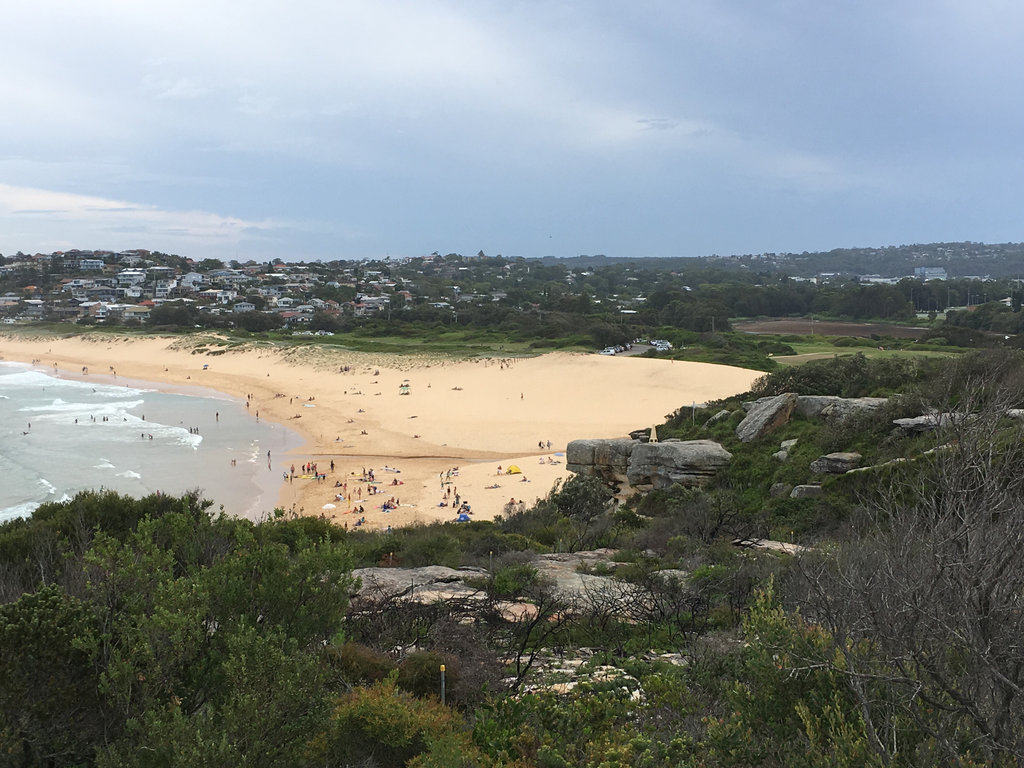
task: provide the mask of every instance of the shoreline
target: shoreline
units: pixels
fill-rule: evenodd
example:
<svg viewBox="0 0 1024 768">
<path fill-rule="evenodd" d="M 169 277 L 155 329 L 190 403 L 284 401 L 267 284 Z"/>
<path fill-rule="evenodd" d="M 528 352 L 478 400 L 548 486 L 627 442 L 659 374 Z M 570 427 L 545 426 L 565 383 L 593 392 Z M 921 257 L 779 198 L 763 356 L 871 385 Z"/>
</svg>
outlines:
<svg viewBox="0 0 1024 768">
<path fill-rule="evenodd" d="M 297 433 L 304 443 L 272 462 L 282 480 L 276 506 L 296 515 L 323 515 L 350 526 L 363 517 L 368 529 L 456 519 L 453 506 L 440 506 L 447 488 L 470 504 L 473 519 L 489 519 L 504 512 L 508 502 L 531 504 L 568 476 L 562 454 L 569 440 L 586 437 L 623 437 L 631 430 L 661 422 L 678 407 L 743 392 L 761 372 L 708 364 L 556 353 L 530 358 L 451 359 L 425 355 L 415 357 L 350 351 L 320 346 L 273 347 L 256 344 L 228 344 L 213 336 L 128 337 L 124 336 L 26 337 L 0 334 L 0 357 L 57 369 L 69 377 L 123 383 L 128 379 L 149 383 L 164 392 L 176 387 L 207 389 L 242 401 L 255 418 L 272 421 Z M 375 472 L 377 493 L 368 494 L 363 471 Z M 324 480 L 298 470 L 313 461 Z M 395 509 L 382 510 L 379 503 L 394 497 Z M 522 473 L 504 475 L 510 463 L 518 466 Z"/>
</svg>

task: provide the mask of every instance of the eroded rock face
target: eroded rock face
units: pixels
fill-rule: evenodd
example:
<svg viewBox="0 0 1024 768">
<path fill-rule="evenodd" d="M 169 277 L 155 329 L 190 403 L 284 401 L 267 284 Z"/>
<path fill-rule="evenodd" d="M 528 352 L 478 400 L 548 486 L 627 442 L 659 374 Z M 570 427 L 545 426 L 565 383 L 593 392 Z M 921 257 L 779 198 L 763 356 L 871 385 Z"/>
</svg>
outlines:
<svg viewBox="0 0 1024 768">
<path fill-rule="evenodd" d="M 835 396 L 808 396 L 802 395 L 797 397 L 796 413 L 808 419 L 825 419 L 835 421 L 843 421 L 851 417 L 872 412 L 888 404 L 888 398 L 863 397 L 859 398 L 846 398 Z"/>
<path fill-rule="evenodd" d="M 677 483 L 688 487 L 707 485 L 717 472 L 731 461 L 732 455 L 717 442 L 708 440 L 639 444 L 633 449 L 626 477 L 632 486 L 649 485 L 657 489 L 667 488 Z"/>
<path fill-rule="evenodd" d="M 862 458 L 861 454 L 854 452 L 837 452 L 822 456 L 810 463 L 810 470 L 817 474 L 844 474 L 860 465 Z"/>
<path fill-rule="evenodd" d="M 788 422 L 796 406 L 797 398 L 796 393 L 786 393 L 771 397 L 762 398 L 752 403 L 744 403 L 748 413 L 736 428 L 736 435 L 743 442 L 750 442 L 780 427 Z"/>
<path fill-rule="evenodd" d="M 626 439 L 580 439 L 568 442 L 566 453 L 566 466 L 569 471 L 579 474 L 590 474 L 598 476 L 608 482 L 621 482 L 625 480 L 630 457 L 635 446 L 640 445 L 638 441 Z"/>
<path fill-rule="evenodd" d="M 709 482 L 716 472 L 730 462 L 732 455 L 718 443 L 710 440 L 681 441 L 677 440 L 650 443 L 628 440 L 609 440 L 587 439 L 571 441 L 567 447 L 567 468 L 574 473 L 595 475 L 611 483 L 627 482 L 632 486 L 647 486 L 655 488 L 666 488 L 676 483 L 688 486 L 700 486 Z"/>
</svg>

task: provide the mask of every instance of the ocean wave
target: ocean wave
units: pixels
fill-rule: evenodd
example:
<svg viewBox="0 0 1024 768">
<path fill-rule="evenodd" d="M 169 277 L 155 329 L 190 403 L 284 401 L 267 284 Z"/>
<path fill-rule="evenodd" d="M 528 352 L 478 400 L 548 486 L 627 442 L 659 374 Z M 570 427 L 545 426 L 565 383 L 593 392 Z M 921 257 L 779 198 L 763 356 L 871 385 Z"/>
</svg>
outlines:
<svg viewBox="0 0 1024 768">
<path fill-rule="evenodd" d="M 104 398 L 114 397 L 119 398 L 127 395 L 136 397 L 144 394 L 144 390 L 128 387 L 119 387 L 108 384 L 57 378 L 47 373 L 31 369 L 15 368 L 15 372 L 4 372 L 10 369 L 0 369 L 0 389 L 50 389 L 61 390 L 71 393 L 86 393 Z"/>
<path fill-rule="evenodd" d="M 18 409 L 20 412 L 64 414 L 83 414 L 87 417 L 91 415 L 113 415 L 122 413 L 142 405 L 145 401 L 141 399 L 111 401 L 100 403 L 96 403 L 76 401 L 68 401 L 56 397 L 52 402 L 45 404 L 24 406 Z"/>
<path fill-rule="evenodd" d="M 39 505 L 39 502 L 26 502 L 0 509 L 0 522 L 8 521 L 18 518 L 30 516 Z"/>
</svg>

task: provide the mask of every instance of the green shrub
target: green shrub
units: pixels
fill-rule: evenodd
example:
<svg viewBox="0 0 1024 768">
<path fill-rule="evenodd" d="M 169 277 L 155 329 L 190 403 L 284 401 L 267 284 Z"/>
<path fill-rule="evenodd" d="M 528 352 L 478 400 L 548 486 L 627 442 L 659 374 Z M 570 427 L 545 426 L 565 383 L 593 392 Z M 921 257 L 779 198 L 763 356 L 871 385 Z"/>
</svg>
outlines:
<svg viewBox="0 0 1024 768">
<path fill-rule="evenodd" d="M 421 768 L 461 768 L 480 764 L 480 754 L 472 744 L 461 720 L 453 711 L 436 701 L 422 700 L 397 689 L 394 680 L 389 680 L 367 688 L 359 688 L 339 699 L 327 735 L 311 744 L 309 752 L 310 764 L 323 765 L 402 766 L 415 764 Z"/>
<path fill-rule="evenodd" d="M 350 685 L 363 685 L 384 680 L 396 667 L 395 662 L 385 654 L 358 643 L 348 642 L 340 646 L 329 646 L 327 656 L 332 664 Z"/>
<path fill-rule="evenodd" d="M 497 598 L 514 598 L 522 595 L 538 583 L 539 577 L 537 569 L 533 565 L 526 563 L 504 565 L 498 568 L 493 575 L 488 586 L 488 591 L 491 596 Z"/>
<path fill-rule="evenodd" d="M 445 665 L 445 674 L 446 688 L 456 689 L 459 681 L 459 665 L 456 657 L 431 651 L 417 651 L 409 654 L 399 665 L 397 683 L 402 689 L 419 696 L 440 696 L 440 667 Z"/>
</svg>

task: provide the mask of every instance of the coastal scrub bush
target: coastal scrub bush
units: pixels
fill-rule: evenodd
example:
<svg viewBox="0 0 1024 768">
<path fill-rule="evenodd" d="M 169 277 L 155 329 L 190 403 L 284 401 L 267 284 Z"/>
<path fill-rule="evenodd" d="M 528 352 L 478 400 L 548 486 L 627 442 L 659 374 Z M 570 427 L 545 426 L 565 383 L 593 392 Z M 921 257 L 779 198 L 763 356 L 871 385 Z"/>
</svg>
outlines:
<svg viewBox="0 0 1024 768">
<path fill-rule="evenodd" d="M 339 646 L 332 645 L 327 648 L 327 659 L 345 681 L 352 685 L 365 685 L 385 680 L 391 672 L 397 668 L 396 664 L 388 655 L 360 643 L 346 642 Z"/>
<path fill-rule="evenodd" d="M 399 689 L 396 678 L 392 678 L 368 687 L 355 689 L 338 700 L 327 732 L 310 746 L 309 754 L 310 764 L 345 766 L 418 766 L 422 768 L 461 768 L 479 764 L 479 752 L 472 744 L 463 722 L 456 713 L 436 700 L 418 698 Z"/>
<path fill-rule="evenodd" d="M 457 657 L 432 651 L 414 651 L 406 656 L 399 664 L 397 681 L 400 688 L 420 697 L 433 696 L 440 698 L 440 669 L 443 664 L 445 669 L 446 694 L 459 686 L 459 663 Z"/>
<path fill-rule="evenodd" d="M 88 604 L 66 594 L 58 586 L 43 586 L 38 592 L 25 594 L 17 601 L 0 607 L 0 710 L 0 749 L 10 763 L 68 765 L 86 761 L 91 755 L 94 743 L 104 731 L 104 718 L 97 667 L 99 625 Z"/>
<path fill-rule="evenodd" d="M 491 596 L 497 598 L 512 598 L 521 596 L 538 583 L 539 575 L 536 567 L 528 563 L 509 563 L 497 568 L 488 585 L 488 591 Z"/>
<path fill-rule="evenodd" d="M 836 395 L 846 397 L 860 397 L 872 395 L 878 390 L 901 391 L 922 376 L 924 363 L 917 359 L 899 357 L 869 358 L 862 353 L 853 355 L 837 356 L 827 360 L 811 361 L 803 365 L 784 367 L 756 380 L 748 394 L 751 399 L 791 392 L 804 395 Z"/>
<path fill-rule="evenodd" d="M 414 530 L 410 535 L 401 537 L 401 550 L 395 554 L 404 567 L 417 567 L 429 565 L 443 565 L 457 569 L 462 563 L 462 551 L 458 538 L 450 532 L 432 526 Z"/>
</svg>

